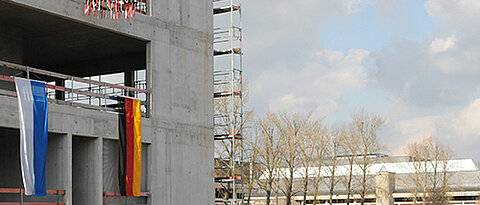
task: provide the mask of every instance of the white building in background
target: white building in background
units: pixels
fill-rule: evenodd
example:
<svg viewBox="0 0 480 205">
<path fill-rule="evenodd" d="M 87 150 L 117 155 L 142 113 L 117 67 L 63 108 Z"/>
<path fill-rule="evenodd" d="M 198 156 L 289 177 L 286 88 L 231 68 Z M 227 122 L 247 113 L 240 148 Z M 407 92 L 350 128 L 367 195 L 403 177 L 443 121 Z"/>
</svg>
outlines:
<svg viewBox="0 0 480 205">
<path fill-rule="evenodd" d="M 452 159 L 447 161 L 445 166 L 444 162 L 412 162 L 409 157 L 390 157 L 386 155 L 377 155 L 377 162 L 370 165 L 367 170 L 368 176 L 368 186 L 371 188 L 366 197 L 366 204 L 382 204 L 408 205 L 413 204 L 415 186 L 413 182 L 415 174 L 421 175 L 425 173 L 431 175 L 435 170 L 439 173 L 443 173 L 443 167 L 447 169 L 448 187 L 448 193 L 450 204 L 480 204 L 480 170 L 472 159 Z M 346 204 L 347 195 L 345 185 L 342 181 L 349 175 L 350 166 L 346 164 L 346 158 L 337 157 L 339 164 L 336 168 L 335 173 L 336 178 L 340 181 L 335 187 L 333 199 L 333 204 L 341 205 Z M 330 200 L 328 181 L 331 176 L 332 166 L 323 166 L 319 171 L 318 167 L 309 167 L 308 175 L 310 179 L 315 178 L 319 176 L 323 178 L 322 181 L 316 204 L 329 204 Z M 294 192 L 296 193 L 293 197 L 294 204 L 303 204 L 303 195 L 301 188 L 306 169 L 303 166 L 294 170 Z M 265 204 L 265 194 L 261 190 L 257 188 L 251 198 L 251 204 Z M 274 205 L 281 205 L 285 204 L 286 197 L 280 192 L 272 195 L 271 199 Z M 362 173 L 358 165 L 353 165 L 354 187 L 359 185 L 355 182 Z M 350 204 L 358 204 L 360 203 L 358 194 L 352 194 Z M 311 189 L 307 196 L 307 204 L 313 204 L 313 192 Z M 276 176 L 277 178 L 282 176 L 281 172 L 288 173 L 287 168 L 280 168 Z M 266 179 L 266 172 L 260 176 L 261 181 Z M 438 168 L 434 169 L 432 164 L 437 164 Z M 380 190 L 390 190 L 390 192 L 383 192 Z M 426 166 L 427 172 L 424 171 Z"/>
</svg>

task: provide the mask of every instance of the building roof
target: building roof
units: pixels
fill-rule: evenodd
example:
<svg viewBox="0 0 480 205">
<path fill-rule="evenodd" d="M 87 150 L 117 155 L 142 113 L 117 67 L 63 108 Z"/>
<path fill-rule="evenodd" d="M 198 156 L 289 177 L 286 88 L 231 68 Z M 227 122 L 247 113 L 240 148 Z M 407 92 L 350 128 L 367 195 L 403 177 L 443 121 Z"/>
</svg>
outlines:
<svg viewBox="0 0 480 205">
<path fill-rule="evenodd" d="M 396 162 L 388 162 L 374 163 L 370 165 L 367 169 L 367 174 L 372 175 L 378 172 L 383 171 L 391 172 L 399 174 L 404 174 L 415 173 L 416 167 L 420 167 L 421 168 L 425 167 L 425 162 L 414 162 L 406 161 L 405 157 L 403 161 L 399 161 L 397 157 Z M 446 167 L 448 172 L 456 172 L 475 171 L 479 171 L 479 169 L 472 159 L 454 159 L 452 160 L 448 160 Z M 335 175 L 338 176 L 346 176 L 349 174 L 350 166 L 343 164 L 336 166 Z M 331 176 L 333 166 L 323 166 L 320 170 L 320 177 L 326 177 Z M 294 174 L 294 178 L 303 178 L 305 174 L 306 168 L 304 167 L 300 167 L 295 169 Z M 308 173 L 309 177 L 317 177 L 319 172 L 319 167 L 308 167 Z M 358 175 L 362 174 L 361 167 L 357 165 L 353 165 L 352 169 L 354 175 Z M 427 172 L 433 172 L 432 164 L 435 164 L 434 160 L 427 162 Z M 280 168 L 277 177 L 283 176 L 279 173 L 288 173 L 288 168 Z M 436 171 L 442 171 L 443 163 L 439 161 L 438 164 L 440 168 Z M 265 173 L 259 179 L 266 179 Z"/>
</svg>

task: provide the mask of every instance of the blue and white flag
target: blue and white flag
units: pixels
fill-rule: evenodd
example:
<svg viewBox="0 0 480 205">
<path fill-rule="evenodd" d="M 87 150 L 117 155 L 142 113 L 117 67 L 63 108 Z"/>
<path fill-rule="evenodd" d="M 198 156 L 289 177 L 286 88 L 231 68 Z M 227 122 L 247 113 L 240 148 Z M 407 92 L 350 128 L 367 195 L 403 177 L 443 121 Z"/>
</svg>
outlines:
<svg viewBox="0 0 480 205">
<path fill-rule="evenodd" d="M 26 195 L 44 196 L 46 195 L 45 172 L 45 167 L 47 147 L 48 137 L 48 119 L 47 114 L 48 110 L 48 106 L 45 83 L 21 78 L 15 78 L 15 82 L 18 99 L 19 107 L 20 147 L 20 156 L 23 182 Z"/>
</svg>

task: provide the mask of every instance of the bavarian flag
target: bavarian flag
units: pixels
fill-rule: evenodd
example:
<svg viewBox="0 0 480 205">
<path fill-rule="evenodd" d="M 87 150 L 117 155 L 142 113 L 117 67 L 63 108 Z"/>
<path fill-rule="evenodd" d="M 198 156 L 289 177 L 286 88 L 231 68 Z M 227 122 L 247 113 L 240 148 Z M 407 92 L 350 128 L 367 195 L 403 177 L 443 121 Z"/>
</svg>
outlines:
<svg viewBox="0 0 480 205">
<path fill-rule="evenodd" d="M 141 174 L 141 150 L 142 146 L 141 133 L 141 101 L 139 100 L 129 98 L 125 98 L 122 102 L 121 111 L 119 115 L 119 187 L 122 196 L 140 196 Z"/>
<path fill-rule="evenodd" d="M 45 83 L 21 78 L 15 78 L 15 85 L 18 97 L 19 113 L 20 143 L 20 158 L 23 183 L 26 195 L 46 196 L 45 171 L 46 155 L 47 151 L 48 135 L 48 104 Z"/>
</svg>

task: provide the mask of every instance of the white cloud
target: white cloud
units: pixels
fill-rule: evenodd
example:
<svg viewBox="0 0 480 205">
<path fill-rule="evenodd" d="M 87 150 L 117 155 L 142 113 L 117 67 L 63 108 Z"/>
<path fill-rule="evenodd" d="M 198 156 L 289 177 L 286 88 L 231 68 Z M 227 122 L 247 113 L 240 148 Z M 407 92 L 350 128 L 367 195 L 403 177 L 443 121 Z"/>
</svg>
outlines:
<svg viewBox="0 0 480 205">
<path fill-rule="evenodd" d="M 437 53 L 444 52 L 455 46 L 457 40 L 455 35 L 453 35 L 445 39 L 437 38 L 430 44 L 430 51 L 433 53 Z"/>
<path fill-rule="evenodd" d="M 439 119 L 441 117 L 437 116 L 429 116 L 427 117 L 421 117 L 407 120 L 403 120 L 398 123 L 398 127 L 402 135 L 407 136 L 411 138 L 421 138 L 423 137 L 436 135 L 436 126 L 435 121 Z"/>
<path fill-rule="evenodd" d="M 267 0 L 257 0 L 244 2 L 245 12 L 245 66 L 250 82 L 250 93 L 256 110 L 262 111 L 262 107 L 268 106 L 271 111 L 282 110 L 302 112 L 313 112 L 320 116 L 334 115 L 344 105 L 339 101 L 345 91 L 366 88 L 371 92 L 381 92 L 389 98 L 384 112 L 379 114 L 387 117 L 389 123 L 386 127 L 383 136 L 388 144 L 392 145 L 392 150 L 398 153 L 406 142 L 425 135 L 434 135 L 444 140 L 462 153 L 480 153 L 474 144 L 480 142 L 478 123 L 476 119 L 480 114 L 480 100 L 471 101 L 478 97 L 477 87 L 480 83 L 480 42 L 478 38 L 480 31 L 480 0 L 426 0 L 425 9 L 433 19 L 434 29 L 419 41 L 410 41 L 403 35 L 391 40 L 378 51 L 351 50 L 347 53 L 330 50 L 324 50 L 318 40 L 319 32 L 331 18 L 341 18 L 356 12 L 362 12 L 362 4 L 375 4 L 377 19 L 391 19 L 395 17 L 404 20 L 405 15 L 399 15 L 397 4 L 403 0 L 327 0 L 323 1 L 313 0 L 292 1 L 288 0 L 277 1 L 273 4 Z M 365 64 L 367 60 L 374 62 L 375 66 L 367 69 Z M 399 24 L 397 29 L 407 30 L 413 28 Z"/>
<path fill-rule="evenodd" d="M 435 22 L 434 33 L 435 37 L 418 42 L 396 39 L 391 41 L 379 51 L 371 53 L 378 67 L 368 74 L 369 89 L 379 89 L 385 91 L 391 95 L 392 102 L 385 114 L 391 120 L 383 136 L 395 154 L 401 154 L 408 143 L 420 138 L 430 136 L 437 137 L 450 146 L 462 157 L 474 157 L 480 154 L 476 145 L 480 142 L 480 99 L 478 99 L 477 88 L 480 82 L 480 43 L 477 39 L 480 34 L 480 1 L 460 0 L 456 1 L 446 0 L 428 0 L 425 4 L 426 9 Z"/>
<path fill-rule="evenodd" d="M 464 60 L 463 62 L 454 58 L 449 51 L 439 54 L 432 54 L 430 51 L 430 43 L 415 42 L 404 40 L 394 40 L 387 44 L 379 51 L 373 52 L 372 56 L 374 59 L 376 68 L 369 71 L 369 88 L 379 90 L 385 91 L 400 100 L 413 106 L 422 107 L 426 109 L 432 109 L 441 108 L 447 106 L 463 106 L 471 99 L 475 92 L 475 84 L 480 83 L 480 72 L 476 71 L 464 70 L 462 69 L 474 65 L 473 62 Z"/>
<path fill-rule="evenodd" d="M 480 152 L 477 148 L 476 144 L 480 143 L 480 125 L 480 98 L 474 100 L 466 106 L 460 109 L 456 110 L 451 109 L 438 114 L 427 115 L 422 117 L 418 117 L 408 118 L 404 120 L 398 120 L 394 121 L 387 132 L 390 136 L 386 136 L 393 153 L 396 154 L 402 154 L 407 144 L 416 141 L 425 137 L 436 137 L 449 146 L 461 156 L 466 156 L 471 157 L 478 156 Z"/>
<path fill-rule="evenodd" d="M 366 1 L 364 0 L 345 0 L 345 7 L 346 7 L 349 14 L 353 13 L 358 11 L 358 6 L 362 3 Z"/>
<path fill-rule="evenodd" d="M 450 28 L 459 28 L 469 30 L 474 30 L 479 31 L 478 24 L 480 21 L 480 1 L 476 0 L 458 0 L 454 1 L 450 0 L 428 0 L 425 4 L 425 8 L 431 16 L 441 18 L 445 24 L 441 25 Z"/>
<path fill-rule="evenodd" d="M 270 0 L 257 0 L 253 1 L 244 1 L 245 15 L 244 22 L 245 28 L 244 30 L 246 55 L 256 59 L 260 57 L 264 58 L 277 59 L 274 57 L 285 57 L 290 54 L 291 49 L 297 50 L 308 49 L 312 46 L 311 42 L 317 35 L 322 26 L 335 16 L 347 15 L 347 12 L 342 2 L 337 0 L 324 0 L 326 1 L 310 0 L 295 1 L 287 0 L 280 0 L 273 2 Z M 279 48 L 289 48 L 288 50 Z M 263 60 L 259 62 L 263 64 Z"/>
<path fill-rule="evenodd" d="M 366 72 L 363 63 L 369 56 L 369 51 L 358 49 L 356 50 L 351 50 L 346 54 L 337 51 L 325 50 L 317 52 L 302 66 L 296 69 L 281 67 L 264 70 L 253 84 L 256 89 L 251 91 L 254 98 L 262 98 L 268 102 L 268 110 L 273 111 L 283 110 L 292 111 L 313 112 L 317 115 L 328 115 L 338 107 L 336 99 L 340 97 L 344 91 L 364 88 L 366 84 Z"/>
<path fill-rule="evenodd" d="M 452 124 L 454 125 L 455 132 L 460 134 L 462 135 L 458 137 L 467 137 L 467 138 L 480 136 L 480 99 L 477 99 L 471 103 L 464 109 L 459 113 L 457 118 L 456 118 Z"/>
<path fill-rule="evenodd" d="M 302 113 L 311 113 L 315 116 L 313 117 L 322 118 L 329 115 L 338 108 L 338 104 L 335 100 L 331 99 L 322 99 L 321 97 L 309 96 L 298 96 L 292 93 L 273 99 L 269 100 L 269 111 L 282 111 Z"/>
<path fill-rule="evenodd" d="M 436 50 L 441 52 L 433 52 L 431 60 L 438 70 L 447 73 L 469 80 L 480 78 L 480 69 L 477 68 L 480 63 L 480 41 L 477 40 L 480 32 L 480 1 L 476 0 L 459 0 L 455 1 L 447 0 L 429 0 L 425 3 L 425 7 L 428 12 L 436 21 L 436 34 L 439 36 L 451 36 L 445 39 L 435 39 L 432 43 L 432 51 Z"/>
</svg>

